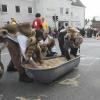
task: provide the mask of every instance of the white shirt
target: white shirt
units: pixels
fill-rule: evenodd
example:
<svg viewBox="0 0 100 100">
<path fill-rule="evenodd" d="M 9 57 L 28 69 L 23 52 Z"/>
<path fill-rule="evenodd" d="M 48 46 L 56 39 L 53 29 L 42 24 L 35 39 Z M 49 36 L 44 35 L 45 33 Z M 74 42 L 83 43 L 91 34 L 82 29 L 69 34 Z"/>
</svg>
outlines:
<svg viewBox="0 0 100 100">
<path fill-rule="evenodd" d="M 28 36 L 27 38 L 24 34 L 23 36 L 20 32 L 17 32 L 17 38 L 19 45 L 20 46 L 22 55 L 25 57 L 25 54 L 27 46 Z"/>
</svg>

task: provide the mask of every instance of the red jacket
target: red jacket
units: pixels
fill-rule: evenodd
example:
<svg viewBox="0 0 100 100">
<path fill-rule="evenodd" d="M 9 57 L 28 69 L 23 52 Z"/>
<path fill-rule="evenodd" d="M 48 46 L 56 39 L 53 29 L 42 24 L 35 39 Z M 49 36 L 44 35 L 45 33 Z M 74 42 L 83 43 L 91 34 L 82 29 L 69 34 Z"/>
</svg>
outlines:
<svg viewBox="0 0 100 100">
<path fill-rule="evenodd" d="M 40 18 L 36 18 L 33 22 L 32 27 L 36 29 L 40 29 L 42 27 L 42 23 Z"/>
</svg>

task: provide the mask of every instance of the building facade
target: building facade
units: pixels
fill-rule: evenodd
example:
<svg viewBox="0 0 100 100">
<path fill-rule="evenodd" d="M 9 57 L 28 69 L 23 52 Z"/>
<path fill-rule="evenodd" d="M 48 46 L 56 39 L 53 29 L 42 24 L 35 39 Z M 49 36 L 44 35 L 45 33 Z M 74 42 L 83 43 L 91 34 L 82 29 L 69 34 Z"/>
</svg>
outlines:
<svg viewBox="0 0 100 100">
<path fill-rule="evenodd" d="M 31 22 L 34 18 L 34 8 L 33 4 L 34 4 L 33 0 L 0 0 L 0 24 L 3 25 L 7 23 L 7 21 L 8 21 L 12 18 L 10 17 L 14 17 L 18 23 L 21 22 Z"/>
<path fill-rule="evenodd" d="M 54 21 L 53 20 L 53 16 L 58 16 L 58 20 L 56 24 L 57 24 L 58 27 L 58 24 L 69 23 L 70 19 L 70 14 L 71 10 L 70 12 L 71 5 L 71 1 L 69 0 L 36 0 L 35 6 L 36 4 L 36 9 L 34 9 L 38 12 L 41 12 L 41 16 L 42 15 L 47 19 L 50 26 L 54 27 L 55 25 Z M 69 13 L 66 13 L 67 12 Z"/>
<path fill-rule="evenodd" d="M 73 0 L 71 4 L 72 5 L 71 8 L 71 25 L 72 25 L 79 28 L 84 28 L 85 26 L 85 7 L 80 0 Z"/>
<path fill-rule="evenodd" d="M 82 28 L 84 27 L 85 9 L 84 5 L 81 5 L 80 7 L 80 3 L 83 4 L 79 1 L 81 0 L 1 0 L 0 5 L 0 24 L 3 25 L 8 21 L 9 21 L 11 17 L 15 17 L 18 23 L 19 22 L 32 22 L 34 18 L 34 16 L 37 12 L 40 13 L 41 13 L 41 15 L 45 17 L 49 24 L 49 26 L 53 27 L 57 26 L 56 27 L 60 26 L 73 25 L 76 27 Z M 53 20 L 53 16 L 58 16 L 58 18 L 56 22 Z"/>
</svg>

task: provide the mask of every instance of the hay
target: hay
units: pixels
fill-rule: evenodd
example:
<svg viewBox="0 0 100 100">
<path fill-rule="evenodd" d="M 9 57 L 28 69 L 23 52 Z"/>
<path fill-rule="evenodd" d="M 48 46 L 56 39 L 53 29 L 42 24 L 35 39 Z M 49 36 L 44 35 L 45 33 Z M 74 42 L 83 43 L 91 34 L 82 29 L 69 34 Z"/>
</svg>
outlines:
<svg viewBox="0 0 100 100">
<path fill-rule="evenodd" d="M 42 69 L 46 69 L 53 68 L 62 64 L 66 62 L 67 62 L 66 58 L 62 57 L 58 57 L 60 58 L 57 58 L 46 60 L 43 61 L 43 64 L 37 66 L 37 68 Z M 31 67 L 29 68 L 34 68 L 32 65 L 28 64 L 26 65 L 25 63 L 24 67 L 29 67 L 27 68 Z"/>
</svg>

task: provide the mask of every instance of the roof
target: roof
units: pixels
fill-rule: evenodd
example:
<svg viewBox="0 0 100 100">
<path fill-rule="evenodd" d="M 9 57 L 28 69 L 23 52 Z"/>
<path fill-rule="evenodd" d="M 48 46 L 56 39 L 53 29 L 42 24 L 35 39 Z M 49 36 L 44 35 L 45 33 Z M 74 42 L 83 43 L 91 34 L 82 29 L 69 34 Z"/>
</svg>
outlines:
<svg viewBox="0 0 100 100">
<path fill-rule="evenodd" d="M 74 6 L 85 7 L 85 6 L 80 0 L 76 0 L 76 2 L 73 2 L 72 0 L 72 5 Z"/>
</svg>

